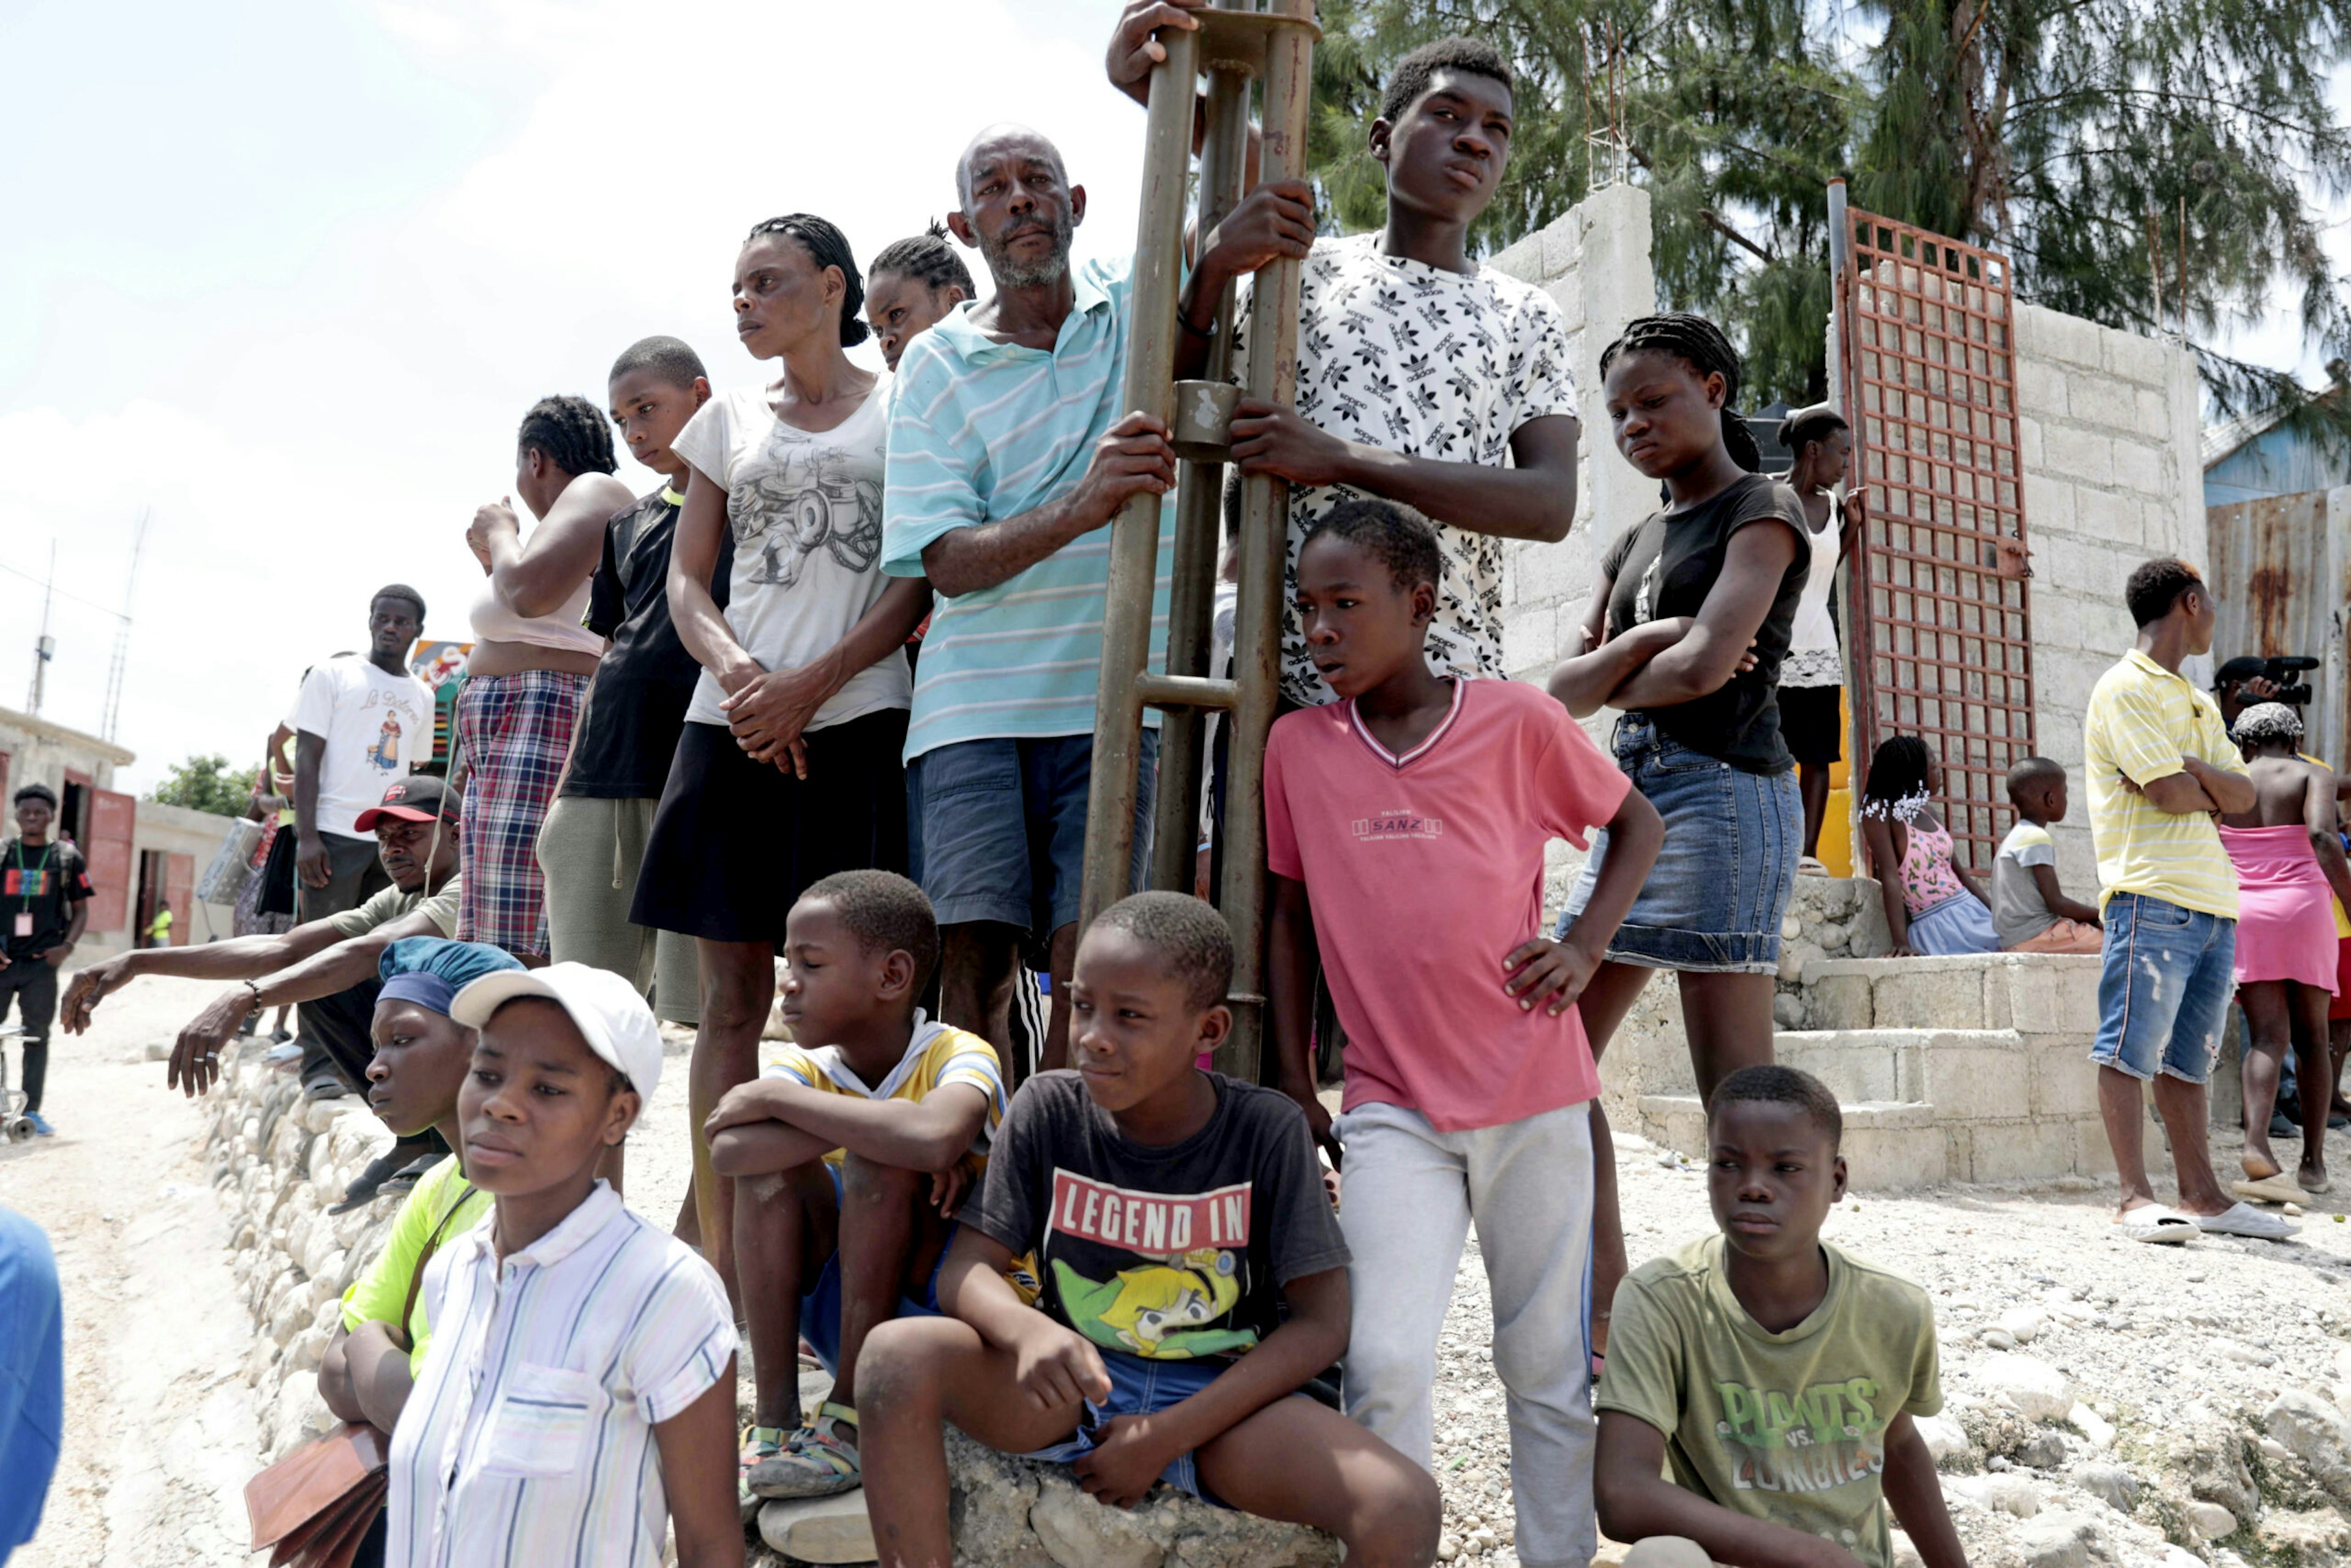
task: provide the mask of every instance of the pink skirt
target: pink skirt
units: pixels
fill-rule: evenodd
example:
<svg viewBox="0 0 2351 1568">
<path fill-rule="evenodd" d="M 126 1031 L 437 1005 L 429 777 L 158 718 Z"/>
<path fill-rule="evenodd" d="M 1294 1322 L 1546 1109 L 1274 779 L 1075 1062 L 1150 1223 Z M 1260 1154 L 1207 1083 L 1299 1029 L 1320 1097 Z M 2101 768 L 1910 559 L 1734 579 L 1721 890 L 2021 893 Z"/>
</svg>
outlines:
<svg viewBox="0 0 2351 1568">
<path fill-rule="evenodd" d="M 2235 975 L 2238 982 L 2290 980 L 2335 993 L 2341 949 L 2335 934 L 2330 890 L 2311 850 L 2307 829 L 2295 824 L 2259 829 L 2220 828 L 2220 835 L 2238 873 L 2240 911 L 2235 943 Z"/>
</svg>

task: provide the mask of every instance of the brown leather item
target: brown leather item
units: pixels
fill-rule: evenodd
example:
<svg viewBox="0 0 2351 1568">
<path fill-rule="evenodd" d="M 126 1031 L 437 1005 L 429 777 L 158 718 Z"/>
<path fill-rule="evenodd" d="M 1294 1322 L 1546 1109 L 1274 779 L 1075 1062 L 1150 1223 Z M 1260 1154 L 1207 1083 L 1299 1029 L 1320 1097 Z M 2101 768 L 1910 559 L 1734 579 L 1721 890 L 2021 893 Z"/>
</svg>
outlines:
<svg viewBox="0 0 2351 1568">
<path fill-rule="evenodd" d="M 301 1534 L 307 1539 L 319 1522 L 342 1512 L 342 1505 L 363 1490 L 371 1500 L 360 1528 L 386 1494 L 389 1437 L 373 1427 L 360 1423 L 346 1423 L 254 1476 L 246 1486 L 246 1499 L 252 1529 L 251 1550 L 258 1551 Z"/>
<path fill-rule="evenodd" d="M 384 1472 L 377 1472 L 338 1501 L 333 1507 L 278 1542 L 271 1560 L 271 1568 L 350 1568 L 360 1547 L 383 1509 L 388 1482 Z"/>
</svg>

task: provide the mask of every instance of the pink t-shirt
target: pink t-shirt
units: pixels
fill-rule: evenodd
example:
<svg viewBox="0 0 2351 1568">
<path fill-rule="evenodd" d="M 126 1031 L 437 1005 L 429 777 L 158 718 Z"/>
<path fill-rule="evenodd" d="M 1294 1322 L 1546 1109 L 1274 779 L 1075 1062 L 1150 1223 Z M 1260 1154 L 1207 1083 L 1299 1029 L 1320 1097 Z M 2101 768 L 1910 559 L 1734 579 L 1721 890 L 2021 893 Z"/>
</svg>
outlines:
<svg viewBox="0 0 2351 1568">
<path fill-rule="evenodd" d="M 1465 1130 L 1523 1119 L 1596 1097 L 1599 1079 L 1578 1012 L 1526 1011 L 1503 990 L 1505 956 L 1543 931 L 1541 906 L 1546 842 L 1556 836 L 1584 848 L 1588 831 L 1614 816 L 1630 781 L 1541 689 L 1508 680 L 1457 681 L 1452 712 L 1419 747 L 1401 758 L 1386 751 L 1357 719 L 1352 700 L 1296 711 L 1276 722 L 1264 765 L 1270 868 L 1307 885 L 1323 968 L 1348 1036 L 1343 1107 L 1388 1103 L 1417 1110 L 1439 1131 Z"/>
</svg>

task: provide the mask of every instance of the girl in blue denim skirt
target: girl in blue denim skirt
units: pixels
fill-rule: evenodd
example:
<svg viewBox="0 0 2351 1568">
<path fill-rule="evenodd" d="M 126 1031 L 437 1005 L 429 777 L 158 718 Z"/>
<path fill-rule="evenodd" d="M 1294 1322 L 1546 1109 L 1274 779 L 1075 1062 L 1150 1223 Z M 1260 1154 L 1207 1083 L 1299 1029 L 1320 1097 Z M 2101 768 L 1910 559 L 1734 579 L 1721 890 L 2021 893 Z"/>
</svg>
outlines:
<svg viewBox="0 0 2351 1568">
<path fill-rule="evenodd" d="M 1791 754 L 1781 737 L 1775 690 L 1810 560 L 1802 504 L 1792 489 L 1761 475 L 1754 440 L 1732 410 L 1743 370 L 1738 354 L 1716 326 L 1693 314 L 1638 318 L 1600 359 L 1614 444 L 1641 474 L 1663 483 L 1670 504 L 1625 533 L 1604 556 L 1582 626 L 1582 653 L 1558 665 L 1549 687 L 1579 717 L 1606 706 L 1621 709 L 1614 745 L 1619 764 L 1665 820 L 1665 841 L 1654 870 L 1578 1004 L 1596 1058 L 1655 969 L 1677 971 L 1686 1030 L 1701 1096 L 1732 1070 L 1772 1060 L 1772 1000 L 1783 917 L 1802 842 L 1802 811 Z M 1607 1124 L 1595 1101 L 1594 1348 L 1604 1351 L 1609 1304 L 1626 1267 Z M 1609 848 L 1603 831 L 1560 919 L 1562 935 L 1581 912 Z"/>
</svg>

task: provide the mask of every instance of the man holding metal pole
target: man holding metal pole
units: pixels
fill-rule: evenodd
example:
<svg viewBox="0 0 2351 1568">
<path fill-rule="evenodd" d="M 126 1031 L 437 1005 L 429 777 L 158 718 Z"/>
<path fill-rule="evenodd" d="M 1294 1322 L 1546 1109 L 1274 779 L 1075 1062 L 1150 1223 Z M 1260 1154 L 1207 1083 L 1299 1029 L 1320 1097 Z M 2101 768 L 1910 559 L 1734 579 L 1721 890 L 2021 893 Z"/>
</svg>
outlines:
<svg viewBox="0 0 2351 1568">
<path fill-rule="evenodd" d="M 939 597 L 916 677 L 907 744 L 913 865 L 943 927 L 941 1017 L 1008 1047 L 1007 1012 L 1023 935 L 1048 940 L 1056 993 L 1041 1066 L 1065 1061 L 1069 1010 L 1063 988 L 1074 953 L 1109 562 L 1106 526 L 1132 498 L 1172 492 L 1176 463 L 1163 420 L 1122 407 L 1135 263 L 1129 257 L 1071 266 L 1071 235 L 1085 214 L 1085 190 L 1070 183 L 1060 151 L 1034 130 L 998 124 L 976 136 L 956 168 L 958 208 L 947 221 L 959 242 L 980 250 L 997 290 L 985 305 L 960 307 L 907 349 L 898 371 L 884 505 L 883 570 L 927 577 Z M 1229 277 L 1306 251 L 1312 238 L 1302 186 L 1257 192 L 1220 226 L 1198 268 Z M 1145 735 L 1134 813 L 1134 866 L 1148 857 L 1156 737 Z M 1153 615 L 1165 617 L 1172 534 L 1162 529 Z M 1144 48 L 1151 32 L 1132 10 L 1121 28 Z M 1016 1082 L 1028 1064 L 1007 1060 Z"/>
</svg>

